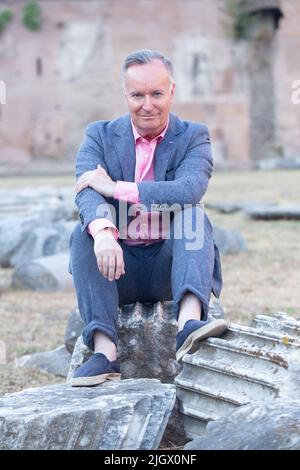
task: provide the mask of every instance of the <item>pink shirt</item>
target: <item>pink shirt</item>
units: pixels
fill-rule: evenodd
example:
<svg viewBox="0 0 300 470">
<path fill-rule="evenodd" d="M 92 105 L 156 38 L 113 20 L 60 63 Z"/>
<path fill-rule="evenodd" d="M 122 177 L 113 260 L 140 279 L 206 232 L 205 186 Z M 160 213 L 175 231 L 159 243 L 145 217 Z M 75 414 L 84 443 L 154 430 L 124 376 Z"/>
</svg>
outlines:
<svg viewBox="0 0 300 470">
<path fill-rule="evenodd" d="M 149 244 L 157 242 L 166 237 L 169 228 L 163 226 L 161 214 L 159 211 L 151 212 L 145 212 L 138 209 L 135 214 L 136 216 L 127 227 L 120 227 L 120 233 L 112 222 L 107 219 L 96 219 L 88 225 L 88 232 L 94 237 L 100 230 L 111 227 L 115 229 L 115 238 L 121 237 L 127 244 L 134 245 Z M 131 182 L 117 181 L 114 198 L 123 201 L 136 204 L 140 202 L 137 183 L 143 181 L 154 181 L 154 156 L 157 144 L 163 139 L 167 130 L 169 122 L 169 120 L 164 130 L 156 137 L 150 141 L 141 137 L 132 121 L 132 129 L 135 141 L 136 158 L 135 175 L 135 182 Z"/>
</svg>

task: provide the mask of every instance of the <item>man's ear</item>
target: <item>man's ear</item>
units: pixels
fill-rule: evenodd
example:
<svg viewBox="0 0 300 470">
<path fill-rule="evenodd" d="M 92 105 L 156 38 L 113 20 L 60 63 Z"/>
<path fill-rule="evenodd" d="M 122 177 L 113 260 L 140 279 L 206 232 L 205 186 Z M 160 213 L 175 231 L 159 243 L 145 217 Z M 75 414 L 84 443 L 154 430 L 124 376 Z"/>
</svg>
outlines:
<svg viewBox="0 0 300 470">
<path fill-rule="evenodd" d="M 176 88 L 175 82 L 172 82 L 171 86 L 170 87 L 170 93 L 172 97 L 174 96 L 175 92 L 175 86 Z"/>
</svg>

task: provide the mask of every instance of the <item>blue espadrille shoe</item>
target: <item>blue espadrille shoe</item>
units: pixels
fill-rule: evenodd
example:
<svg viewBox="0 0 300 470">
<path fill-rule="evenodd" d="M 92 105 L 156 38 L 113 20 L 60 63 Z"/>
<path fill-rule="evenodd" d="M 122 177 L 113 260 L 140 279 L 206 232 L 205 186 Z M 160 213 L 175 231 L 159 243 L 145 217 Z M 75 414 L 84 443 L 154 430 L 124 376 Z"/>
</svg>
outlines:
<svg viewBox="0 0 300 470">
<path fill-rule="evenodd" d="M 116 361 L 109 361 L 105 355 L 101 353 L 95 353 L 84 363 L 77 369 L 75 371 L 73 377 L 70 381 L 71 386 L 92 386 L 100 384 L 108 380 L 120 380 L 121 376 L 119 363 Z"/>
<path fill-rule="evenodd" d="M 184 324 L 184 328 L 177 334 L 176 339 L 176 358 L 177 362 L 180 362 L 185 354 L 194 352 L 197 350 L 200 341 L 208 337 L 215 336 L 220 336 L 228 327 L 227 322 L 223 319 L 210 319 L 206 321 L 196 320 L 189 320 Z"/>
</svg>

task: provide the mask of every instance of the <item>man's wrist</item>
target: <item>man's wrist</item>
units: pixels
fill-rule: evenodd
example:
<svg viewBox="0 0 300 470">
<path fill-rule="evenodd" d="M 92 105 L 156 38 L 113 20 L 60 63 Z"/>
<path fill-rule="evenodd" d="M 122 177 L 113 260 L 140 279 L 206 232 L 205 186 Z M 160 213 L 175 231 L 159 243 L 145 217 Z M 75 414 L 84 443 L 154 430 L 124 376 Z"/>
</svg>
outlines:
<svg viewBox="0 0 300 470">
<path fill-rule="evenodd" d="M 115 241 L 115 234 L 114 236 L 115 229 L 112 227 L 107 227 L 98 231 L 94 236 L 94 240 L 98 239 L 99 238 L 113 238 Z"/>
<path fill-rule="evenodd" d="M 113 199 L 114 196 L 117 184 L 116 182 L 111 182 L 110 197 L 112 197 Z"/>
</svg>

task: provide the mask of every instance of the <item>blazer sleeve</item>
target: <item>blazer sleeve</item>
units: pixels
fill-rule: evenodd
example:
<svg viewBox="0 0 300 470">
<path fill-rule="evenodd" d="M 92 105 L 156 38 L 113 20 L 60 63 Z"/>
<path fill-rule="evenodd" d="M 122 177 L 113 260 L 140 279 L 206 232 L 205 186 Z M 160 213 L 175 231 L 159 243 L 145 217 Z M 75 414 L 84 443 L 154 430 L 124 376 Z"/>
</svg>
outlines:
<svg viewBox="0 0 300 470">
<path fill-rule="evenodd" d="M 87 126 L 85 133 L 85 137 L 79 148 L 76 159 L 76 179 L 78 179 L 84 172 L 96 169 L 99 163 L 108 173 L 108 170 L 103 157 L 103 148 L 101 144 L 101 139 L 99 133 L 98 127 L 96 123 L 92 123 Z M 75 198 L 75 202 L 78 208 L 81 225 L 81 230 L 84 231 L 92 220 L 100 218 L 104 218 L 108 219 L 115 224 L 115 218 L 113 210 L 113 206 L 109 205 L 104 197 L 92 188 L 86 188 L 78 193 Z"/>
<path fill-rule="evenodd" d="M 200 201 L 205 193 L 212 173 L 213 165 L 209 132 L 206 125 L 193 123 L 191 131 L 189 136 L 184 134 L 181 138 L 190 140 L 184 156 L 180 163 L 175 170 L 173 181 L 167 181 L 145 182 L 138 183 L 140 201 L 150 212 L 152 204 L 158 205 L 165 204 L 169 206 L 173 204 L 178 204 L 182 207 L 186 204 L 196 205 Z"/>
</svg>

